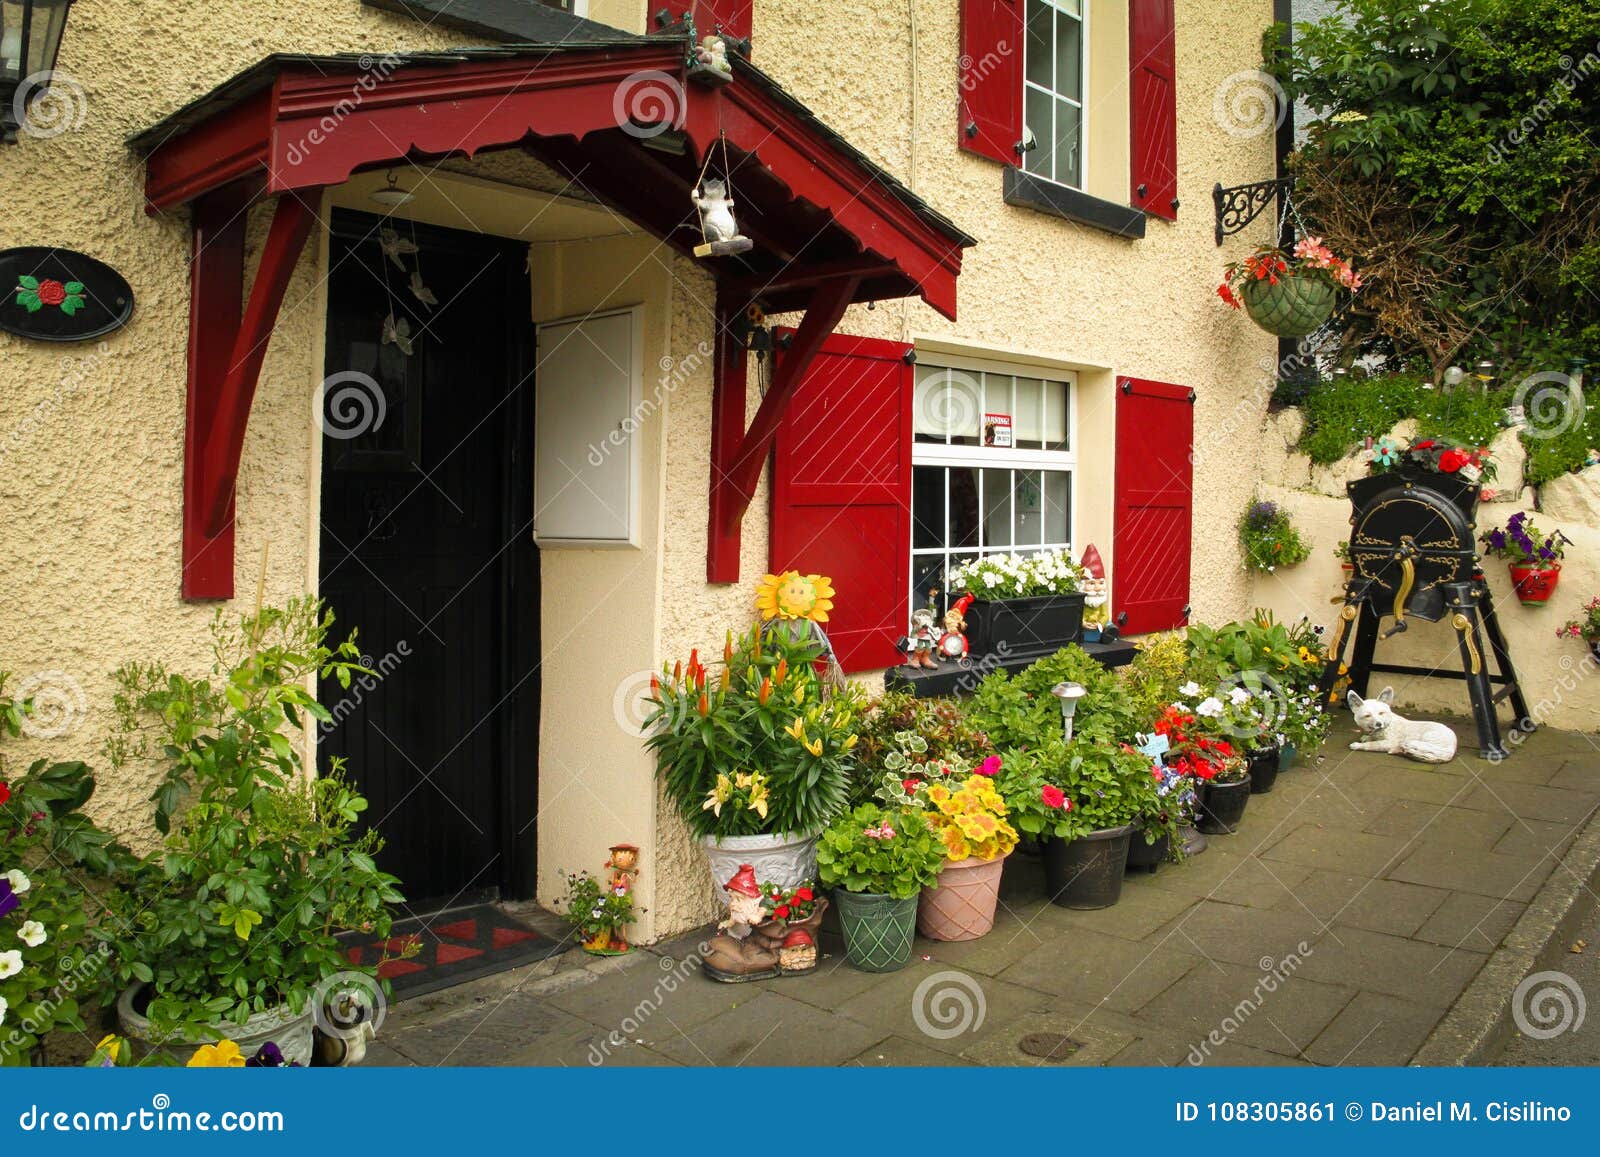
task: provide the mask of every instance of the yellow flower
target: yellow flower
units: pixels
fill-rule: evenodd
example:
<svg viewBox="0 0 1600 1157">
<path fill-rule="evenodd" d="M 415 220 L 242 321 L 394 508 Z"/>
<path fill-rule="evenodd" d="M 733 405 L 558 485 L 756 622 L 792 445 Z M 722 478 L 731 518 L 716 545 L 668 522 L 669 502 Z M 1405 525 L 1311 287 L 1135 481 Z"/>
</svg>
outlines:
<svg viewBox="0 0 1600 1157">
<path fill-rule="evenodd" d="M 762 819 L 766 819 L 768 814 L 768 791 L 765 777 L 757 773 L 750 777 L 749 787 L 750 793 L 748 808 L 755 811 Z"/>
<path fill-rule="evenodd" d="M 809 752 L 815 757 L 820 757 L 823 752 L 823 744 L 820 737 L 816 739 L 804 741 L 804 745 Z"/>
<path fill-rule="evenodd" d="M 734 785 L 726 774 L 719 773 L 715 787 L 708 792 L 707 797 L 702 806 L 702 810 L 711 810 L 715 816 L 720 817 L 721 806 L 732 796 Z"/>
<path fill-rule="evenodd" d="M 971 856 L 971 849 L 967 841 L 958 828 L 951 826 L 944 829 L 942 833 L 942 841 L 945 847 L 948 859 L 954 862 L 963 861 Z"/>
<path fill-rule="evenodd" d="M 789 727 L 785 729 L 787 734 L 803 744 L 806 740 L 802 719 L 798 716 L 796 716 Z"/>
<path fill-rule="evenodd" d="M 833 605 L 831 600 L 835 592 L 829 578 L 816 574 L 802 575 L 797 571 L 787 571 L 779 575 L 766 574 L 757 588 L 756 606 L 763 620 L 782 619 L 808 619 L 818 622 L 826 622 Z"/>
<path fill-rule="evenodd" d="M 215 1044 L 206 1044 L 199 1047 L 188 1062 L 186 1067 L 224 1067 L 229 1068 L 244 1067 L 246 1062 L 237 1044 L 233 1041 L 225 1040 Z"/>
<path fill-rule="evenodd" d="M 936 805 L 941 804 L 951 799 L 951 794 L 947 787 L 942 784 L 935 784 L 928 788 L 928 799 Z"/>
<path fill-rule="evenodd" d="M 842 744 L 843 750 L 850 750 L 857 744 L 859 737 L 853 734 L 846 737 Z"/>
<path fill-rule="evenodd" d="M 797 682 L 792 697 L 793 703 L 797 706 L 804 704 L 806 694 L 806 684 L 802 682 Z"/>
</svg>

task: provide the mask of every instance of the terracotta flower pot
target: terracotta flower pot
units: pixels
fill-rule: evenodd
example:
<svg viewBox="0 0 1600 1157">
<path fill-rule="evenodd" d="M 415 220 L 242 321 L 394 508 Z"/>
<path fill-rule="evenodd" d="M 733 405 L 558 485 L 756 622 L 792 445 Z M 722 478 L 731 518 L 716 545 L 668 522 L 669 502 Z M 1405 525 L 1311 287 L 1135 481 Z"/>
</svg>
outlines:
<svg viewBox="0 0 1600 1157">
<path fill-rule="evenodd" d="M 838 889 L 834 892 L 848 961 L 857 968 L 869 972 L 888 972 L 903 968 L 911 959 L 918 903 L 918 897 L 899 899 L 884 894 L 856 893 Z"/>
<path fill-rule="evenodd" d="M 1546 567 L 1529 567 L 1512 564 L 1508 567 L 1517 597 L 1524 605 L 1542 605 L 1548 602 L 1557 585 L 1561 568 L 1559 564 Z"/>
<path fill-rule="evenodd" d="M 1005 856 L 986 861 L 973 859 L 946 862 L 940 874 L 938 884 L 923 891 L 918 905 L 917 928 L 922 935 L 939 941 L 962 941 L 976 939 L 988 933 L 993 926 Z"/>
</svg>

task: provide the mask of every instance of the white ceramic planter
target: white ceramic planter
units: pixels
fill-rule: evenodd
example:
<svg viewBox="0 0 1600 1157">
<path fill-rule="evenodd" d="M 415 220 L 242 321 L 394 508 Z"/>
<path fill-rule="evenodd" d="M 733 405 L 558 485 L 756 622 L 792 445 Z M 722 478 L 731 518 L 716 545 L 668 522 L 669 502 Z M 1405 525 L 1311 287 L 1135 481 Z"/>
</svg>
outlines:
<svg viewBox="0 0 1600 1157">
<path fill-rule="evenodd" d="M 286 1062 L 309 1066 L 312 1058 L 314 1006 L 310 1000 L 300 1015 L 295 1015 L 285 1006 L 257 1014 L 240 1026 L 230 1021 L 210 1024 L 207 1040 L 183 1042 L 161 1039 L 145 1016 L 136 1011 L 134 1001 L 145 985 L 135 984 L 124 990 L 117 1001 L 117 1018 L 122 1035 L 129 1040 L 135 1064 L 158 1047 L 170 1054 L 180 1066 L 186 1064 L 200 1045 L 225 1039 L 235 1042 L 246 1059 L 252 1058 L 262 1045 L 270 1041 L 278 1046 Z"/>
<path fill-rule="evenodd" d="M 816 835 L 785 834 L 722 838 L 704 837 L 700 842 L 708 860 L 714 885 L 719 891 L 738 871 L 741 865 L 750 863 L 759 882 L 775 884 L 785 888 L 792 888 L 816 879 Z"/>
</svg>

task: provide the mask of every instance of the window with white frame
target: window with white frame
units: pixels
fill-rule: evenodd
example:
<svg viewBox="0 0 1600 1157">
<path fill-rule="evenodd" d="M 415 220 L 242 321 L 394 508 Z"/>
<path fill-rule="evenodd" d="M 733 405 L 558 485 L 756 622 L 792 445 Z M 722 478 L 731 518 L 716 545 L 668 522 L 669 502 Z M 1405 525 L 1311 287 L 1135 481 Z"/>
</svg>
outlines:
<svg viewBox="0 0 1600 1157">
<path fill-rule="evenodd" d="M 1084 176 L 1084 132 L 1086 52 L 1085 0 L 1026 0 L 1026 26 L 1024 57 L 1024 124 L 1032 134 L 1035 146 L 1024 153 L 1023 168 L 1029 172 L 1070 187 L 1082 188 Z"/>
<path fill-rule="evenodd" d="M 938 589 L 941 610 L 949 602 L 945 577 L 953 567 L 983 554 L 1028 553 L 1071 547 L 1073 496 L 1074 382 L 1071 375 L 1030 376 L 999 366 L 948 358 L 950 365 L 917 365 L 913 425 L 911 608 L 927 604 L 930 589 Z"/>
</svg>

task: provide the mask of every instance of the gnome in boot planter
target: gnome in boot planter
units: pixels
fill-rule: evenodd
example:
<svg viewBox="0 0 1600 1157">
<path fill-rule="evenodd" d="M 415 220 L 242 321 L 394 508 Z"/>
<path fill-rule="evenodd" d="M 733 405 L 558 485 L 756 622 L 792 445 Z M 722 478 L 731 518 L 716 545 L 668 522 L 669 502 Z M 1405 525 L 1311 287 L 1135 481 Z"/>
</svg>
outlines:
<svg viewBox="0 0 1600 1157">
<path fill-rule="evenodd" d="M 817 963 L 816 938 L 827 900 L 814 897 L 809 885 L 786 891 L 773 885 L 759 886 L 751 865 L 741 865 L 739 872 L 724 885 L 729 897 L 729 915 L 718 927 L 723 932 L 711 940 L 703 964 L 705 975 L 722 983 L 737 983 L 813 971 Z"/>
</svg>

